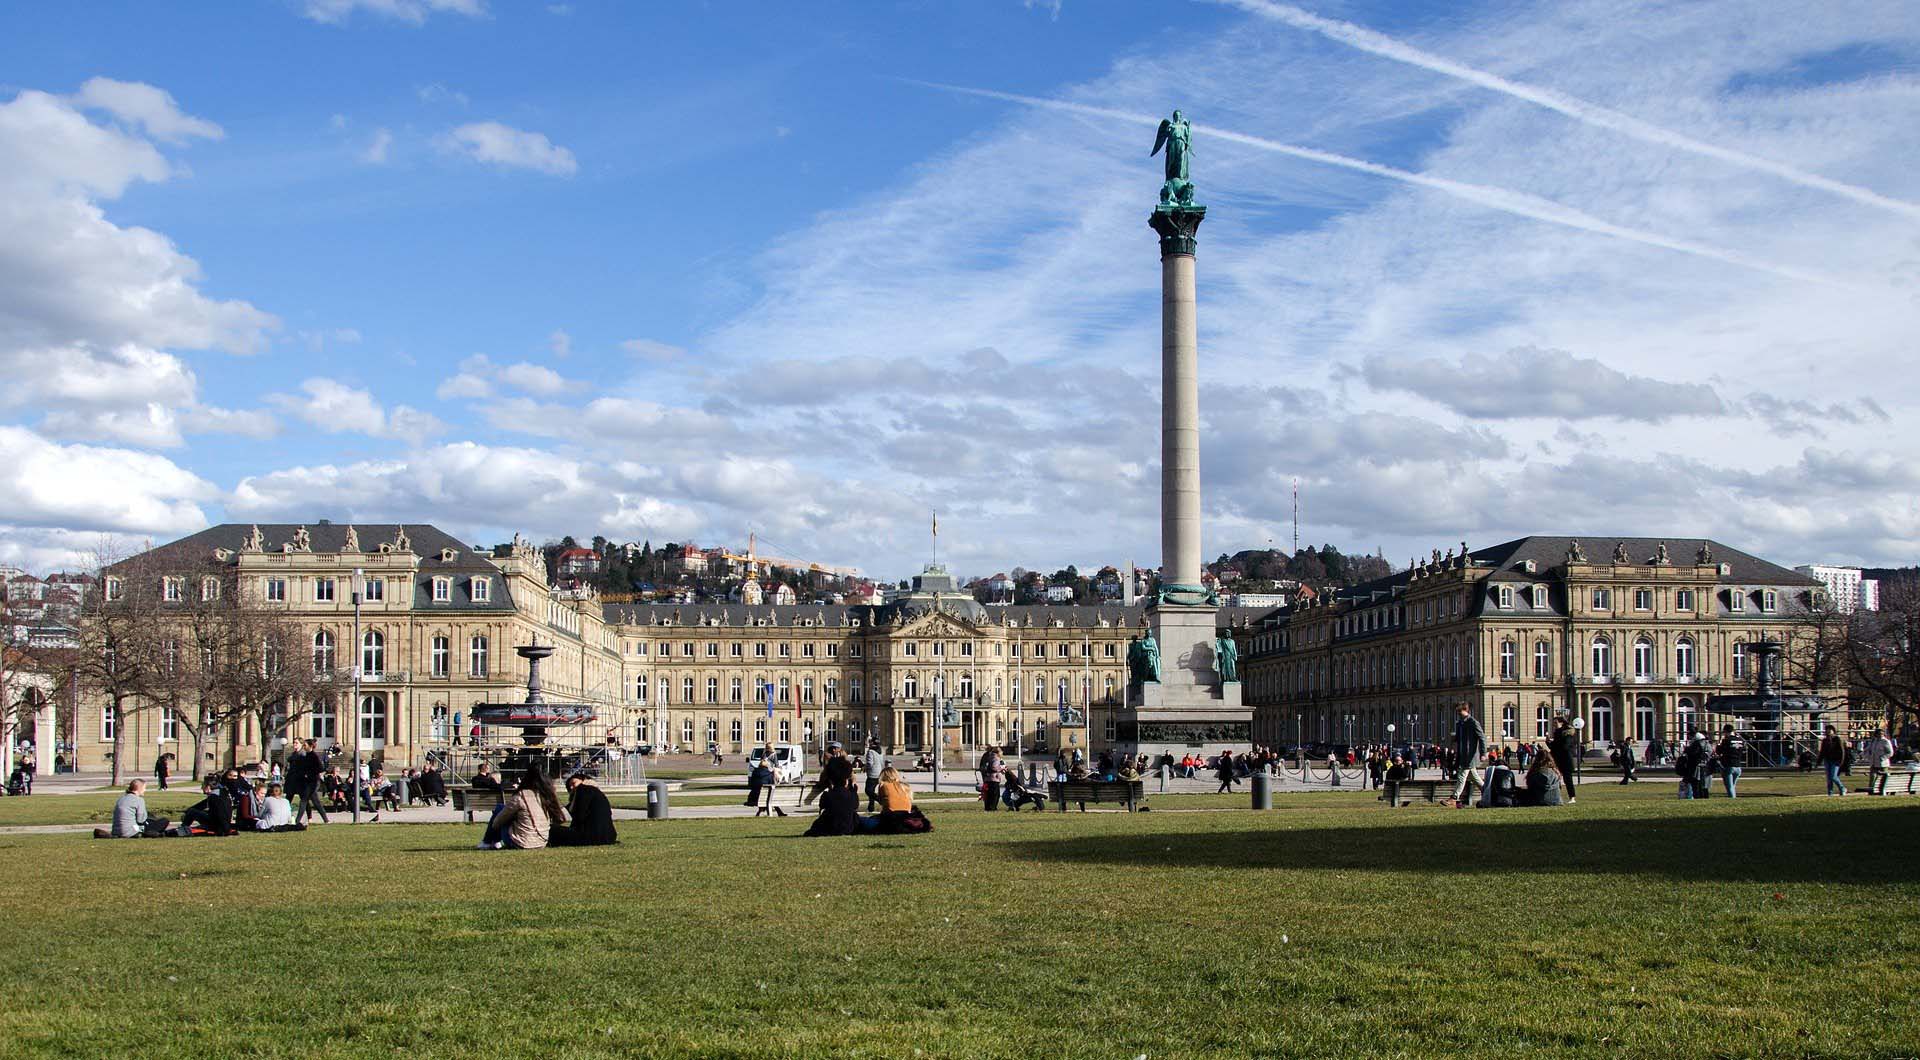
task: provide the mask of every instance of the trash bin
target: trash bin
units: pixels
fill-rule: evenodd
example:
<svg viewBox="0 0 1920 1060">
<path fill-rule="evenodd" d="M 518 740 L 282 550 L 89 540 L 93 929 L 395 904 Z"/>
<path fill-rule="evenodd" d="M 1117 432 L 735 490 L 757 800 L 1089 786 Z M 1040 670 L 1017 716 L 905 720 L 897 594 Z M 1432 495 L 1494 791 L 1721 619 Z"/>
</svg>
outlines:
<svg viewBox="0 0 1920 1060">
<path fill-rule="evenodd" d="M 647 819 L 664 819 L 669 816 L 668 783 L 662 780 L 648 780 L 647 785 Z"/>
<path fill-rule="evenodd" d="M 1254 772 L 1251 777 L 1251 788 L 1252 810 L 1272 810 L 1272 802 L 1271 777 L 1264 772 Z"/>
</svg>

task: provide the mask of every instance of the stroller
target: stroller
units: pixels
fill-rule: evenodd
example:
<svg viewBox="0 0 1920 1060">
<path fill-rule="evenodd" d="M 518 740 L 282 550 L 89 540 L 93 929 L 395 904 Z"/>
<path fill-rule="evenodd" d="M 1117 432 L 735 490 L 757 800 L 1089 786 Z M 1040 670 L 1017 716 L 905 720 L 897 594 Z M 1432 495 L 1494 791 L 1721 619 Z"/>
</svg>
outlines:
<svg viewBox="0 0 1920 1060">
<path fill-rule="evenodd" d="M 15 767 L 9 775 L 6 787 L 6 795 L 11 796 L 24 796 L 30 793 L 30 781 L 23 767 Z"/>
</svg>

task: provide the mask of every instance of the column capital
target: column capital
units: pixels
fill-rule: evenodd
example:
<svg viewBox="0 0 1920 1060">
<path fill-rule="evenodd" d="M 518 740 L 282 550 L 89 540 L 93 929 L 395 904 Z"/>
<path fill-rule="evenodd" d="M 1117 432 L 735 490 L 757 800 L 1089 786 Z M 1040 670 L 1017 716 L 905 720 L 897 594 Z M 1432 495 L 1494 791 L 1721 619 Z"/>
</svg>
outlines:
<svg viewBox="0 0 1920 1060">
<path fill-rule="evenodd" d="M 1155 208 L 1149 218 L 1149 225 L 1160 235 L 1160 245 L 1163 258 L 1170 255 L 1181 254 L 1191 255 L 1195 254 L 1197 229 L 1205 216 L 1207 207 L 1175 204 L 1161 204 Z"/>
</svg>

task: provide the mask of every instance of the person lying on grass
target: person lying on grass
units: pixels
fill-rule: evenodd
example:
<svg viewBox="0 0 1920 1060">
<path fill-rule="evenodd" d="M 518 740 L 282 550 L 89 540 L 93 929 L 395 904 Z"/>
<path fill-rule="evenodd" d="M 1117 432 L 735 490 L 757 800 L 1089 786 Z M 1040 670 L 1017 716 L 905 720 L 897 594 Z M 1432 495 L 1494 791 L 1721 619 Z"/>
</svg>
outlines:
<svg viewBox="0 0 1920 1060">
<path fill-rule="evenodd" d="M 538 768 L 529 768 L 522 773 L 512 795 L 504 799 L 495 809 L 479 845 L 479 849 L 539 849 L 548 846 L 552 826 L 567 821 L 553 788 Z"/>
</svg>

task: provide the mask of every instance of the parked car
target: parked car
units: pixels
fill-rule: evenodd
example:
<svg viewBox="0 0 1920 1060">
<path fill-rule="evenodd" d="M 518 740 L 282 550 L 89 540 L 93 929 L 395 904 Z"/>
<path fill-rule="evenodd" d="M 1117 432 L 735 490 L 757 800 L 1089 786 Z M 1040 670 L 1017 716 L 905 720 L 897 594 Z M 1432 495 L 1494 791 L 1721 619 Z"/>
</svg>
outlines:
<svg viewBox="0 0 1920 1060">
<path fill-rule="evenodd" d="M 805 751 L 801 746 L 794 744 L 778 744 L 771 747 L 772 767 L 776 783 L 785 784 L 799 783 L 805 772 Z M 758 748 L 749 753 L 749 764 L 756 767 L 769 752 L 767 748 Z"/>
</svg>

